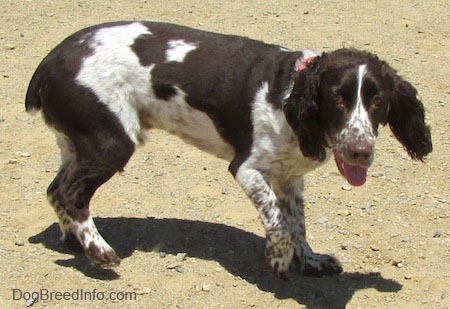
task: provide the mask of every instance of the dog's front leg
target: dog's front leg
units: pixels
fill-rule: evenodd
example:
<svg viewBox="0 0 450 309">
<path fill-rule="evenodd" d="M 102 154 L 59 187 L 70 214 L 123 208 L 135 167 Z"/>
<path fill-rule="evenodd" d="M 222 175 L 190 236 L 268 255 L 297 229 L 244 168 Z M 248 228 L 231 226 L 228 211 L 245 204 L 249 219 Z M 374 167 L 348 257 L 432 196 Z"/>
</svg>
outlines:
<svg viewBox="0 0 450 309">
<path fill-rule="evenodd" d="M 287 180 L 274 184 L 273 188 L 278 198 L 282 211 L 290 229 L 292 245 L 295 251 L 295 255 L 300 263 L 300 268 L 302 273 L 308 276 L 324 276 L 337 274 L 341 273 L 343 269 L 338 259 L 333 256 L 313 252 L 306 239 L 306 231 L 303 192 L 304 185 L 303 176 L 295 176 Z"/>
<path fill-rule="evenodd" d="M 286 280 L 289 269 L 293 258 L 294 250 L 291 241 L 291 235 L 288 223 L 285 216 L 280 208 L 280 203 L 276 195 L 262 173 L 255 169 L 241 166 L 236 173 L 235 178 L 247 195 L 252 201 L 256 207 L 265 229 L 267 242 L 265 251 L 266 265 L 268 269 L 273 275 Z"/>
</svg>

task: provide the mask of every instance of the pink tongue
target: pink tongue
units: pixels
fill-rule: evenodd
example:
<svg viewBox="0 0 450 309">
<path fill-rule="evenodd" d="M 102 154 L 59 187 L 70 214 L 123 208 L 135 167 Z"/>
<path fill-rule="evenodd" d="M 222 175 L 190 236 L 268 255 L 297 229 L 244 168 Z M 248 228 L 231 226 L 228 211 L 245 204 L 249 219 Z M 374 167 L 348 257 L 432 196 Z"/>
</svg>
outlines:
<svg viewBox="0 0 450 309">
<path fill-rule="evenodd" d="M 364 184 L 366 180 L 367 170 L 367 168 L 365 168 L 358 166 L 352 166 L 343 162 L 342 161 L 344 175 L 348 182 L 353 186 L 360 186 Z"/>
</svg>

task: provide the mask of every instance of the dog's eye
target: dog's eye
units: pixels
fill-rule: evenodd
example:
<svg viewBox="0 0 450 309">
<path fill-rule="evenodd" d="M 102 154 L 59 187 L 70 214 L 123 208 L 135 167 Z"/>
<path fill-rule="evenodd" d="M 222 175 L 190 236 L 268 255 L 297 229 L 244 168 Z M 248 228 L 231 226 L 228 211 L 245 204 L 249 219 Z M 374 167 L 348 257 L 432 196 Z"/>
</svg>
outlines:
<svg viewBox="0 0 450 309">
<path fill-rule="evenodd" d="M 372 100 L 373 106 L 375 107 L 379 107 L 382 103 L 382 99 L 380 95 L 375 95 Z"/>
<path fill-rule="evenodd" d="M 342 105 L 344 103 L 342 95 L 341 95 L 338 93 L 333 93 L 332 95 L 332 99 L 336 104 L 337 105 Z"/>
</svg>

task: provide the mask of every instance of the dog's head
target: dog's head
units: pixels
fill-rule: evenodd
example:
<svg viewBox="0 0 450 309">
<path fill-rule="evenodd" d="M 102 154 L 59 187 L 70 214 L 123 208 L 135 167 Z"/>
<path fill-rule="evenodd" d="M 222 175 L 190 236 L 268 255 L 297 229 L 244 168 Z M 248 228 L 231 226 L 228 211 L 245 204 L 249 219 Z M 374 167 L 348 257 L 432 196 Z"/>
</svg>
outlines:
<svg viewBox="0 0 450 309">
<path fill-rule="evenodd" d="M 374 55 L 353 49 L 342 49 L 329 53 L 325 53 L 320 56 L 299 60 L 294 74 L 292 91 L 283 104 L 283 109 L 288 122 L 298 137 L 300 149 L 305 156 L 320 161 L 325 159 L 325 148 L 332 148 L 339 171 L 353 185 L 361 185 L 365 182 L 367 169 L 373 161 L 375 150 L 375 142 L 380 124 L 388 124 L 396 137 L 402 144 L 413 159 L 423 160 L 424 156 L 433 150 L 430 131 L 424 120 L 424 106 L 416 97 L 417 91 L 410 83 L 404 80 L 385 62 L 380 60 Z"/>
</svg>

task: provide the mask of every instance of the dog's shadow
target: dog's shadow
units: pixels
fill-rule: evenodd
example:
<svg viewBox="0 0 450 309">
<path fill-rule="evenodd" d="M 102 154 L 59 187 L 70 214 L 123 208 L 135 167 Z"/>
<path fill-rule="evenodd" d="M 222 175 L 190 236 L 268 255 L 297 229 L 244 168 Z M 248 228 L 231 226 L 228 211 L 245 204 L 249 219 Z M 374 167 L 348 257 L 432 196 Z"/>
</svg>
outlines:
<svg viewBox="0 0 450 309">
<path fill-rule="evenodd" d="M 264 254 L 265 240 L 258 236 L 240 229 L 221 224 L 197 221 L 173 219 L 139 218 L 120 218 L 96 218 L 95 222 L 100 232 L 122 259 L 131 256 L 134 250 L 149 252 L 163 251 L 169 254 L 185 253 L 190 257 L 217 261 L 229 272 L 244 279 L 248 282 L 255 284 L 262 290 L 272 293 L 279 299 L 291 298 L 310 308 L 344 308 L 356 290 L 374 288 L 382 292 L 398 292 L 403 286 L 395 281 L 378 276 L 359 273 L 344 273 L 340 275 L 322 278 L 315 278 L 300 276 L 294 269 L 290 274 L 290 280 L 286 282 L 275 279 L 266 273 L 264 269 Z M 56 251 L 74 254 L 74 258 L 54 261 L 59 265 L 75 268 L 88 276 L 104 280 L 114 280 L 120 276 L 112 269 L 99 269 L 90 265 L 86 257 L 80 252 L 76 252 L 57 240 L 60 234 L 58 224 L 53 224 L 42 232 L 29 238 L 30 243 L 36 244 L 41 243 L 48 248 Z"/>
</svg>

